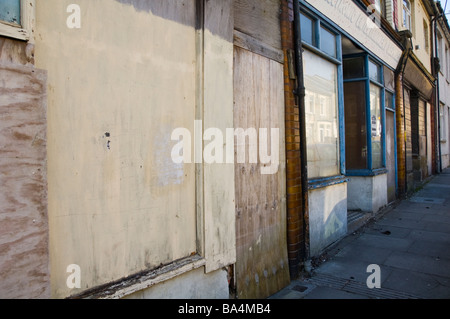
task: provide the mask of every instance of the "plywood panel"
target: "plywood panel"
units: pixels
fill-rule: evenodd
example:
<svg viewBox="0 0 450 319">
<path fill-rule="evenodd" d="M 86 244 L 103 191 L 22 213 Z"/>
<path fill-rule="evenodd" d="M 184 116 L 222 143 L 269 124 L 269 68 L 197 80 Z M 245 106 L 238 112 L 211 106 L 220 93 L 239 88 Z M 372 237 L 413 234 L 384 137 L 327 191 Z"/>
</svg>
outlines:
<svg viewBox="0 0 450 319">
<path fill-rule="evenodd" d="M 239 31 L 249 35 L 258 40 L 276 49 L 281 49 L 280 12 L 280 0 L 234 0 L 234 13 L 235 17 L 234 28 Z"/>
<path fill-rule="evenodd" d="M 75 31 L 67 28 L 65 13 L 66 6 L 59 0 L 37 1 L 36 19 L 39 36 L 36 40 L 36 66 L 48 70 L 48 161 L 49 201 L 50 247 L 52 278 L 52 297 L 61 298 L 81 293 L 89 289 L 167 264 L 195 253 L 197 249 L 195 186 L 195 165 L 191 163 L 175 163 L 170 156 L 176 141 L 171 140 L 172 131 L 180 127 L 194 133 L 196 97 L 196 60 L 195 0 L 183 1 L 184 6 L 175 4 L 178 0 L 165 1 L 159 16 L 145 9 L 145 4 L 137 7 L 110 0 L 81 0 L 77 2 L 82 10 L 82 28 Z M 80 289 L 71 289 L 66 285 L 67 275 L 66 269 L 69 264 L 78 264 L 82 272 Z"/>
<path fill-rule="evenodd" d="M 203 120 L 204 130 L 215 127 L 225 134 L 227 128 L 233 128 L 233 51 L 232 36 L 233 32 L 232 23 L 232 0 L 224 0 L 220 1 L 205 1 L 205 16 L 203 78 Z M 234 168 L 232 163 L 214 163 L 210 164 L 204 163 L 203 168 L 203 202 L 205 230 L 204 232 L 205 244 L 206 270 L 208 272 L 219 269 L 234 263 L 236 258 L 235 239 L 234 198 Z M 226 155 L 225 144 L 223 150 Z"/>
<path fill-rule="evenodd" d="M 30 67 L 16 66 L 8 64 L 0 64 L 0 298 L 50 298 L 47 199 L 46 156 L 46 72 Z"/>
<path fill-rule="evenodd" d="M 271 155 L 277 147 L 280 155 L 278 171 L 274 174 L 261 174 L 262 163 L 259 158 L 258 163 L 249 163 L 247 155 L 246 163 L 235 163 L 236 207 L 236 243 L 237 249 L 236 276 L 237 294 L 239 298 L 264 298 L 272 294 L 285 286 L 289 283 L 289 276 L 287 260 L 285 192 L 284 143 L 284 126 L 283 69 L 282 65 L 269 59 L 235 46 L 234 53 L 235 58 L 234 81 L 234 127 L 243 129 L 254 128 L 258 133 L 260 128 L 267 128 L 269 138 L 273 133 L 272 128 L 278 128 L 280 138 L 267 149 Z"/>
</svg>

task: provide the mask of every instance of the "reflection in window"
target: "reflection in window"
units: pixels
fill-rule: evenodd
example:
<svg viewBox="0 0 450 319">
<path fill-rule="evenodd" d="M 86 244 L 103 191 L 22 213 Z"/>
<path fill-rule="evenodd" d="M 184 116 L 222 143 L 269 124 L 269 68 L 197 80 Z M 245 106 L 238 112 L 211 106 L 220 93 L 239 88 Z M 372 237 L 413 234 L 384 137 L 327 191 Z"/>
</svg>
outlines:
<svg viewBox="0 0 450 319">
<path fill-rule="evenodd" d="M 301 31 L 301 35 L 302 41 L 304 41 L 312 45 L 314 45 L 313 41 L 314 37 L 314 35 L 313 20 L 303 14 L 300 14 Z"/>
<path fill-rule="evenodd" d="M 20 9 L 21 5 L 21 0 L 0 0 L 0 20 L 4 21 L 5 22 L 20 26 L 21 22 L 20 15 L 21 17 L 21 13 Z"/>
<path fill-rule="evenodd" d="M 371 126 L 371 131 L 372 153 L 372 169 L 382 168 L 383 164 L 382 139 L 382 129 L 381 106 L 381 88 L 371 83 L 370 86 L 370 104 Z"/>
<path fill-rule="evenodd" d="M 339 146 L 338 127 L 337 104 L 337 66 L 305 49 L 303 54 L 304 64 L 304 71 L 306 94 L 305 101 L 313 101 L 319 104 L 309 108 L 310 112 L 306 113 L 307 133 L 307 144 L 308 178 L 316 178 L 334 176 L 340 174 L 339 159 Z"/>
<path fill-rule="evenodd" d="M 321 27 L 320 34 L 320 46 L 322 51 L 333 57 L 336 57 L 336 36 L 327 30 L 325 28 Z"/>
<path fill-rule="evenodd" d="M 378 82 L 380 82 L 381 75 L 380 66 L 379 66 L 370 60 L 369 61 L 369 74 L 370 80 Z"/>
</svg>

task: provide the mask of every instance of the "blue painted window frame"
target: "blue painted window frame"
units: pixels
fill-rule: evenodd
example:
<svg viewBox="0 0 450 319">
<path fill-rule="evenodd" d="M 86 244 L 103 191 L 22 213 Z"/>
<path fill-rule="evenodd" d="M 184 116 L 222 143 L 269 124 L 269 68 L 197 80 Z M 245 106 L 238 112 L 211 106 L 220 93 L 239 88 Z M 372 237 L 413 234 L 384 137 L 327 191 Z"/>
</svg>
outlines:
<svg viewBox="0 0 450 319">
<path fill-rule="evenodd" d="M 355 82 L 365 82 L 366 122 L 367 164 L 367 169 L 346 169 L 346 176 L 372 176 L 387 173 L 386 164 L 386 155 L 385 112 L 386 112 L 385 105 L 385 99 L 384 74 L 383 63 L 378 60 L 378 59 L 367 52 L 363 52 L 361 53 L 345 55 L 343 59 L 359 57 L 364 58 L 364 76 L 358 78 L 344 79 L 342 83 Z M 371 122 L 370 88 L 370 87 L 371 83 L 377 86 L 381 89 L 380 104 L 380 110 L 382 125 L 381 148 L 382 146 L 382 168 L 373 168 L 372 157 L 373 155 L 371 135 L 371 130 L 369 130 L 369 125 Z M 370 78 L 369 69 L 369 60 L 379 67 L 379 81 L 376 81 Z"/>
<path fill-rule="evenodd" d="M 338 25 L 337 25 L 326 16 L 316 9 L 310 4 L 304 0 L 297 0 L 300 4 L 301 12 L 314 20 L 318 20 L 325 25 L 331 31 L 339 36 L 339 42 L 337 46 L 339 53 L 336 60 L 323 54 L 323 56 L 331 61 L 339 63 L 338 72 L 338 101 L 339 121 L 340 143 L 340 160 L 341 176 L 337 176 L 324 178 L 314 179 L 309 179 L 309 189 L 319 188 L 338 183 L 345 182 L 349 180 L 346 176 L 373 176 L 387 173 L 386 164 L 386 147 L 385 120 L 386 113 L 384 96 L 384 92 L 388 89 L 383 86 L 383 96 L 380 104 L 382 108 L 381 112 L 382 116 L 383 131 L 382 135 L 383 161 L 383 168 L 377 169 L 354 170 L 350 171 L 346 170 L 345 149 L 345 129 L 344 106 L 343 83 L 342 57 L 341 34 L 353 41 L 360 43 L 355 39 Z M 375 56 L 366 51 L 365 54 L 375 62 L 381 66 L 381 72 L 383 72 L 383 66 L 389 67 L 381 60 Z M 315 53 L 322 56 L 323 52 L 303 41 L 301 44 Z M 320 43 L 318 36 L 321 26 L 316 24 L 314 44 Z M 397 142 L 395 138 L 395 159 L 397 163 Z M 398 189 L 397 167 L 396 164 L 396 188 Z M 394 103 L 395 101 L 395 92 L 389 90 L 393 95 Z M 380 77 L 384 82 L 384 76 Z M 396 135 L 396 126 L 395 133 Z"/>
<path fill-rule="evenodd" d="M 397 197 L 398 195 L 398 176 L 397 155 L 397 124 L 395 118 L 396 120 L 395 100 L 395 93 L 394 91 L 387 88 L 385 88 L 385 92 L 389 92 L 392 96 L 392 101 L 391 101 L 394 108 L 390 108 L 385 106 L 385 110 L 384 114 L 386 114 L 386 111 L 389 111 L 393 113 L 394 117 L 394 137 L 395 135 L 394 142 L 394 159 L 396 164 L 395 165 L 395 193 Z"/>
<path fill-rule="evenodd" d="M 309 18 L 313 21 L 314 36 L 312 45 L 302 40 L 302 46 L 317 55 L 335 64 L 337 68 L 337 90 L 338 106 L 337 111 L 338 115 L 339 137 L 339 167 L 340 175 L 314 178 L 308 180 L 309 185 L 309 189 L 313 189 L 337 184 L 349 181 L 346 177 L 345 158 L 345 134 L 344 111 L 343 78 L 342 54 L 341 33 L 330 23 L 326 21 L 311 10 L 301 6 L 301 13 Z M 334 57 L 321 50 L 320 33 L 321 26 L 334 35 L 335 35 L 336 47 L 336 56 Z"/>
</svg>

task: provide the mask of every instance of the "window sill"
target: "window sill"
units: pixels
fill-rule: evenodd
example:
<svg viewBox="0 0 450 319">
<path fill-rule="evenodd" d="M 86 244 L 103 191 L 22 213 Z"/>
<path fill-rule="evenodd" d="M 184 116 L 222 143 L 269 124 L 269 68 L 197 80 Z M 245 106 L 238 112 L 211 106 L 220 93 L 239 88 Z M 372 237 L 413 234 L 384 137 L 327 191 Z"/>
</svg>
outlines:
<svg viewBox="0 0 450 319">
<path fill-rule="evenodd" d="M 25 41 L 29 41 L 30 37 L 29 32 L 25 29 L 22 28 L 18 26 L 14 26 L 4 23 L 0 22 L 0 36 L 3 36 L 12 38 Z"/>
<path fill-rule="evenodd" d="M 369 169 L 355 170 L 347 170 L 346 172 L 346 176 L 375 176 L 385 174 L 389 171 L 385 168 L 378 168 L 380 169 L 367 170 Z"/>
<path fill-rule="evenodd" d="M 312 179 L 308 181 L 308 188 L 309 190 L 321 188 L 338 184 L 343 183 L 348 181 L 347 177 L 343 175 L 337 175 L 339 176 L 335 176 L 324 178 Z"/>
<path fill-rule="evenodd" d="M 152 270 L 145 271 L 121 280 L 98 287 L 95 287 L 88 290 L 77 295 L 69 297 L 69 299 L 118 299 L 157 284 L 173 278 L 179 275 L 206 265 L 206 260 L 197 254 L 195 255 L 180 259 Z"/>
</svg>

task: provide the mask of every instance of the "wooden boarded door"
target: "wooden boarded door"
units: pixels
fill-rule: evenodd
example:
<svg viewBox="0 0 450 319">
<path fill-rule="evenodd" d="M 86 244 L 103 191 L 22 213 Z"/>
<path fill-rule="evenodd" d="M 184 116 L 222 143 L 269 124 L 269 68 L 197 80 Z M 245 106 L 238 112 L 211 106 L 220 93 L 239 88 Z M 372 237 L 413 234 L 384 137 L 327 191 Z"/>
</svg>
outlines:
<svg viewBox="0 0 450 319">
<path fill-rule="evenodd" d="M 279 128 L 279 145 L 268 145 L 268 154 L 273 154 L 274 147 L 278 147 L 279 155 L 279 165 L 276 173 L 265 175 L 261 174 L 261 165 L 259 155 L 257 163 L 249 163 L 248 152 L 245 163 L 238 163 L 235 149 L 235 166 L 237 258 L 235 272 L 236 292 L 238 298 L 266 298 L 289 284 L 289 277 L 286 236 L 285 177 L 284 109 L 283 76 L 283 65 L 270 59 L 235 46 L 234 51 L 234 129 L 241 128 L 245 130 L 253 127 L 258 133 L 260 128 L 267 128 L 270 142 L 271 128 Z"/>
</svg>

